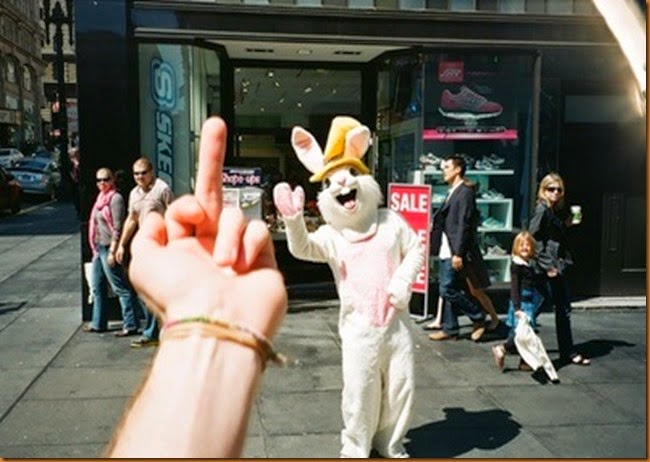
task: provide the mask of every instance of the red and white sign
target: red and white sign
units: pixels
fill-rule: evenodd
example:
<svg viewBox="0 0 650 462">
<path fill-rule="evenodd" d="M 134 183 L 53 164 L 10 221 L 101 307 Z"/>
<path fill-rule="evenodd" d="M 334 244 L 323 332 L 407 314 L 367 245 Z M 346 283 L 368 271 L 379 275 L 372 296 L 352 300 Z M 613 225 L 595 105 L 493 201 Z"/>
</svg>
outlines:
<svg viewBox="0 0 650 462">
<path fill-rule="evenodd" d="M 439 82 L 446 83 L 462 83 L 464 79 L 464 65 L 463 61 L 440 61 L 439 66 L 438 72 L 438 76 Z"/>
<path fill-rule="evenodd" d="M 390 183 L 388 187 L 389 208 L 401 214 L 418 235 L 421 243 L 425 250 L 425 260 L 412 286 L 413 292 L 426 294 L 428 289 L 429 250 L 431 209 L 431 187 L 428 185 L 419 185 Z"/>
</svg>

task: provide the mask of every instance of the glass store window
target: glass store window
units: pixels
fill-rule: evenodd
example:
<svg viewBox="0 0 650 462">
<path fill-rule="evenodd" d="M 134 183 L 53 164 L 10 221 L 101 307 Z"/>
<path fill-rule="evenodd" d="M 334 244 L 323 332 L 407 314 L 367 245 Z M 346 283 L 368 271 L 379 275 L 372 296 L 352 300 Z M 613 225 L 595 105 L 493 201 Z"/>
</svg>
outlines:
<svg viewBox="0 0 650 462">
<path fill-rule="evenodd" d="M 441 178 L 440 161 L 453 154 L 462 154 L 467 162 L 466 178 L 477 185 L 477 206 L 481 213 L 481 222 L 478 229 L 481 247 L 494 284 L 509 282 L 510 250 L 513 236 L 527 221 L 531 199 L 531 150 L 534 56 L 525 54 L 462 52 L 446 53 L 438 52 L 392 58 L 384 62 L 379 75 L 388 74 L 386 89 L 378 98 L 378 106 L 381 117 L 379 174 L 384 182 L 422 183 L 432 185 L 432 205 L 435 211 L 444 201 L 448 187 Z M 432 273 L 435 279 L 435 258 Z"/>
<path fill-rule="evenodd" d="M 139 79 L 141 154 L 151 160 L 154 165 L 157 176 L 167 182 L 178 196 L 192 191 L 198 158 L 198 138 L 194 135 L 200 133 L 201 125 L 209 114 L 219 113 L 221 109 L 220 90 L 220 64 L 217 54 L 212 50 L 187 45 L 173 44 L 139 44 Z"/>
</svg>

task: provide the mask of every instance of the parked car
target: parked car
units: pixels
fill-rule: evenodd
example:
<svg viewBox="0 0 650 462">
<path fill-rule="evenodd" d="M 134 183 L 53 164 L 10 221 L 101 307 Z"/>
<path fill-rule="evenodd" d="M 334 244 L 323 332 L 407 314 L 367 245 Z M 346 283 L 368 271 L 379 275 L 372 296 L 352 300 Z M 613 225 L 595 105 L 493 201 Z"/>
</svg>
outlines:
<svg viewBox="0 0 650 462">
<path fill-rule="evenodd" d="M 25 157 L 22 152 L 15 148 L 8 147 L 6 148 L 0 148 L 0 166 L 5 167 L 3 168 L 8 168 L 12 166 L 18 161 Z"/>
<path fill-rule="evenodd" d="M 43 146 L 37 148 L 31 153 L 29 157 L 48 158 L 58 163 L 59 163 L 59 154 L 58 149 L 54 150 L 49 150 Z"/>
<path fill-rule="evenodd" d="M 14 214 L 18 213 L 21 207 L 22 193 L 22 189 L 19 183 L 15 180 L 13 175 L 9 173 L 0 166 L 0 211 L 8 209 Z"/>
<path fill-rule="evenodd" d="M 21 159 L 12 167 L 8 169 L 19 183 L 22 188 L 24 193 L 45 196 L 52 199 L 56 198 L 61 180 L 61 176 L 57 163 L 48 158 L 34 157 Z"/>
</svg>

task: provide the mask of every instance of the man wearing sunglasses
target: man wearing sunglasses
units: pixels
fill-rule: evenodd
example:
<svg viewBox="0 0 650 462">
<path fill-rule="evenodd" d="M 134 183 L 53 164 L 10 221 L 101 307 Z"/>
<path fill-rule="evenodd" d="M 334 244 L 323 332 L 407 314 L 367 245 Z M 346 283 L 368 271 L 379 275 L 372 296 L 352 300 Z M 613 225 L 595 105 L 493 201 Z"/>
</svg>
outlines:
<svg viewBox="0 0 650 462">
<path fill-rule="evenodd" d="M 169 185 L 154 175 L 152 163 L 146 158 L 138 158 L 133 165 L 133 174 L 136 185 L 129 194 L 128 215 L 123 227 L 122 235 L 116 253 L 116 259 L 121 265 L 124 260 L 127 244 L 131 239 L 148 214 L 153 211 L 163 215 L 174 197 Z M 138 348 L 158 345 L 159 327 L 155 316 L 145 309 L 145 327 L 140 338 L 131 342 L 131 347 Z"/>
</svg>

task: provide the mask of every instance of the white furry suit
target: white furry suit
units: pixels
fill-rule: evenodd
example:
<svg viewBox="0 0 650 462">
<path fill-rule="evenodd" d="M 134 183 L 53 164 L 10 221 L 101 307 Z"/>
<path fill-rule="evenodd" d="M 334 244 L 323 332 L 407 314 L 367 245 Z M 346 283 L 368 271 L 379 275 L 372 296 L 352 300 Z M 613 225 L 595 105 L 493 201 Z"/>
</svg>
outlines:
<svg viewBox="0 0 650 462">
<path fill-rule="evenodd" d="M 407 306 L 396 310 L 389 302 L 389 287 L 393 284 L 411 284 L 423 262 L 422 248 L 416 234 L 399 215 L 386 209 L 379 209 L 377 213 L 377 225 L 371 234 L 358 236 L 354 240 L 346 239 L 342 233 L 326 223 L 313 233 L 307 232 L 302 215 L 285 219 L 289 249 L 296 258 L 317 262 L 327 262 L 333 273 L 341 303 L 339 330 L 342 342 L 343 389 L 341 405 L 344 425 L 341 436 L 342 442 L 341 457 L 366 458 L 373 447 L 386 457 L 408 457 L 402 443 L 410 423 L 414 386 L 414 369 L 413 346 Z"/>
</svg>

